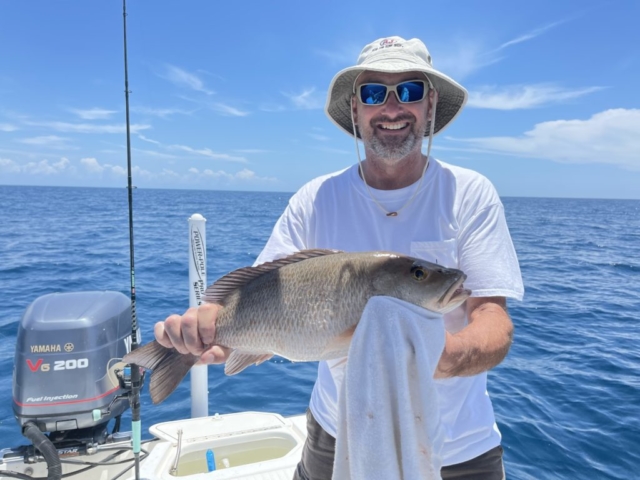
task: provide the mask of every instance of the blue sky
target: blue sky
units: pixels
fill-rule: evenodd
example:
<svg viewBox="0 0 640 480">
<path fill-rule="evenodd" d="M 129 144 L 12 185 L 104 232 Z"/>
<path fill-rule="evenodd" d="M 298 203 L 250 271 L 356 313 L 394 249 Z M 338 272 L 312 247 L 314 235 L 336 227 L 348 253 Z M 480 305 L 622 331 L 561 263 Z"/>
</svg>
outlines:
<svg viewBox="0 0 640 480">
<path fill-rule="evenodd" d="M 536 196 L 640 199 L 640 1 L 462 1 L 456 2 L 302 1 L 242 2 L 129 0 L 128 41 L 134 184 L 143 188 L 177 188 L 294 191 L 313 177 L 356 163 L 353 141 L 329 122 L 323 110 L 327 88 L 335 72 L 354 63 L 363 45 L 389 35 L 423 39 L 431 52 L 435 67 L 459 81 L 471 92 L 468 105 L 452 126 L 434 139 L 434 157 L 482 172 L 494 182 L 501 196 Z M 121 2 L 115 1 L 4 1 L 0 3 L 0 185 L 126 186 Z"/>
</svg>

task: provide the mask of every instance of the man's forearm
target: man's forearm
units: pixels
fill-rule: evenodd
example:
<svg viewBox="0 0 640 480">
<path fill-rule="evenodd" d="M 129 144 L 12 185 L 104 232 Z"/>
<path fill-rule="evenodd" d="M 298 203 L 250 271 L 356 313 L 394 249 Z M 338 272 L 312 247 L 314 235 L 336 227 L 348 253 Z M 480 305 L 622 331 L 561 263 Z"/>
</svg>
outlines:
<svg viewBox="0 0 640 480">
<path fill-rule="evenodd" d="M 470 298 L 467 302 L 467 315 L 470 323 L 462 330 L 454 334 L 446 334 L 445 347 L 435 373 L 435 378 L 448 378 L 458 376 L 468 376 L 475 375 L 493 368 L 503 360 L 508 352 L 512 341 L 513 325 L 506 309 L 506 300 L 502 297 L 488 297 L 484 298 Z"/>
</svg>

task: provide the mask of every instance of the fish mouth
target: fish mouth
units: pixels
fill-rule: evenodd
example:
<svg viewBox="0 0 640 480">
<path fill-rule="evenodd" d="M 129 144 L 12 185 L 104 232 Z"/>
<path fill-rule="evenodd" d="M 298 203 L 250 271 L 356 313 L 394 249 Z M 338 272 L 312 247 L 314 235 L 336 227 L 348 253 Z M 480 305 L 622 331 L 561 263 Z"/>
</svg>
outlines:
<svg viewBox="0 0 640 480">
<path fill-rule="evenodd" d="M 448 307 L 451 304 L 458 305 L 468 298 L 472 291 L 463 287 L 463 282 L 466 280 L 467 276 L 463 274 L 457 281 L 452 284 L 439 300 L 439 304 L 444 308 Z"/>
</svg>

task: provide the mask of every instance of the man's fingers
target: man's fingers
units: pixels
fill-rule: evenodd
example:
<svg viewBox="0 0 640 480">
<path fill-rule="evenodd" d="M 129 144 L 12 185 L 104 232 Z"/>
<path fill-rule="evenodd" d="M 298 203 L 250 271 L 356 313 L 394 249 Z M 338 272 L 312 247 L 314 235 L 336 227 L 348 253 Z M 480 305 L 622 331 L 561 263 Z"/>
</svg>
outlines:
<svg viewBox="0 0 640 480">
<path fill-rule="evenodd" d="M 187 354 L 190 352 L 185 345 L 182 335 L 182 323 L 185 317 L 190 316 L 188 315 L 194 316 L 194 309 L 190 309 L 182 316 L 175 314 L 167 317 L 164 322 L 164 332 L 168 337 L 172 347 L 182 354 Z"/>
<path fill-rule="evenodd" d="M 204 345 L 210 345 L 214 342 L 215 334 L 215 324 L 220 306 L 215 304 L 209 304 L 205 303 L 200 306 L 197 313 L 198 319 L 197 325 L 199 337 Z"/>
<path fill-rule="evenodd" d="M 199 327 L 199 319 L 200 315 L 197 309 L 190 309 L 182 316 L 181 327 L 182 339 L 183 339 L 185 347 L 189 353 L 196 355 L 203 353 L 204 347 L 203 342 L 202 342 L 198 333 Z"/>
<path fill-rule="evenodd" d="M 215 336 L 215 325 L 218 313 L 221 307 L 215 304 L 202 304 L 198 310 L 198 329 L 200 336 L 206 347 L 214 342 Z M 201 356 L 198 363 L 203 364 L 217 364 L 225 362 L 232 350 L 225 347 L 214 345 L 206 350 Z"/>
<path fill-rule="evenodd" d="M 218 346 L 213 346 L 205 351 L 200 358 L 197 364 L 217 364 L 224 363 L 232 351 L 232 349 L 224 347 Z"/>
<path fill-rule="evenodd" d="M 167 348 L 175 348 L 179 353 L 186 354 L 201 355 L 207 347 L 214 343 L 215 335 L 215 323 L 220 306 L 213 304 L 204 304 L 197 308 L 190 308 L 182 315 L 172 315 L 166 318 L 164 322 L 158 322 L 154 327 L 154 334 L 158 343 Z M 225 349 L 218 348 L 208 358 L 212 361 L 206 363 L 222 363 L 226 357 Z"/>
<path fill-rule="evenodd" d="M 154 326 L 154 334 L 155 338 L 160 344 L 166 348 L 174 348 L 169 338 L 164 329 L 164 322 L 157 322 Z"/>
</svg>

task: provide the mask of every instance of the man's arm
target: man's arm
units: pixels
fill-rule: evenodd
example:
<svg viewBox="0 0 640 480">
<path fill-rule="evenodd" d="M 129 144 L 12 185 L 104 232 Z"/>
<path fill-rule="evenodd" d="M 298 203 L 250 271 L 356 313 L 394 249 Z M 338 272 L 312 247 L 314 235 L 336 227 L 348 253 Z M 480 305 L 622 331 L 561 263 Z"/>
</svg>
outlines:
<svg viewBox="0 0 640 480">
<path fill-rule="evenodd" d="M 513 331 L 513 325 L 507 311 L 506 298 L 502 297 L 473 297 L 468 299 L 466 304 L 468 324 L 465 328 L 454 334 L 446 332 L 445 347 L 435 372 L 434 378 L 448 378 L 458 376 L 469 376 L 479 374 L 496 366 L 504 359 L 508 352 L 512 341 Z"/>
</svg>

